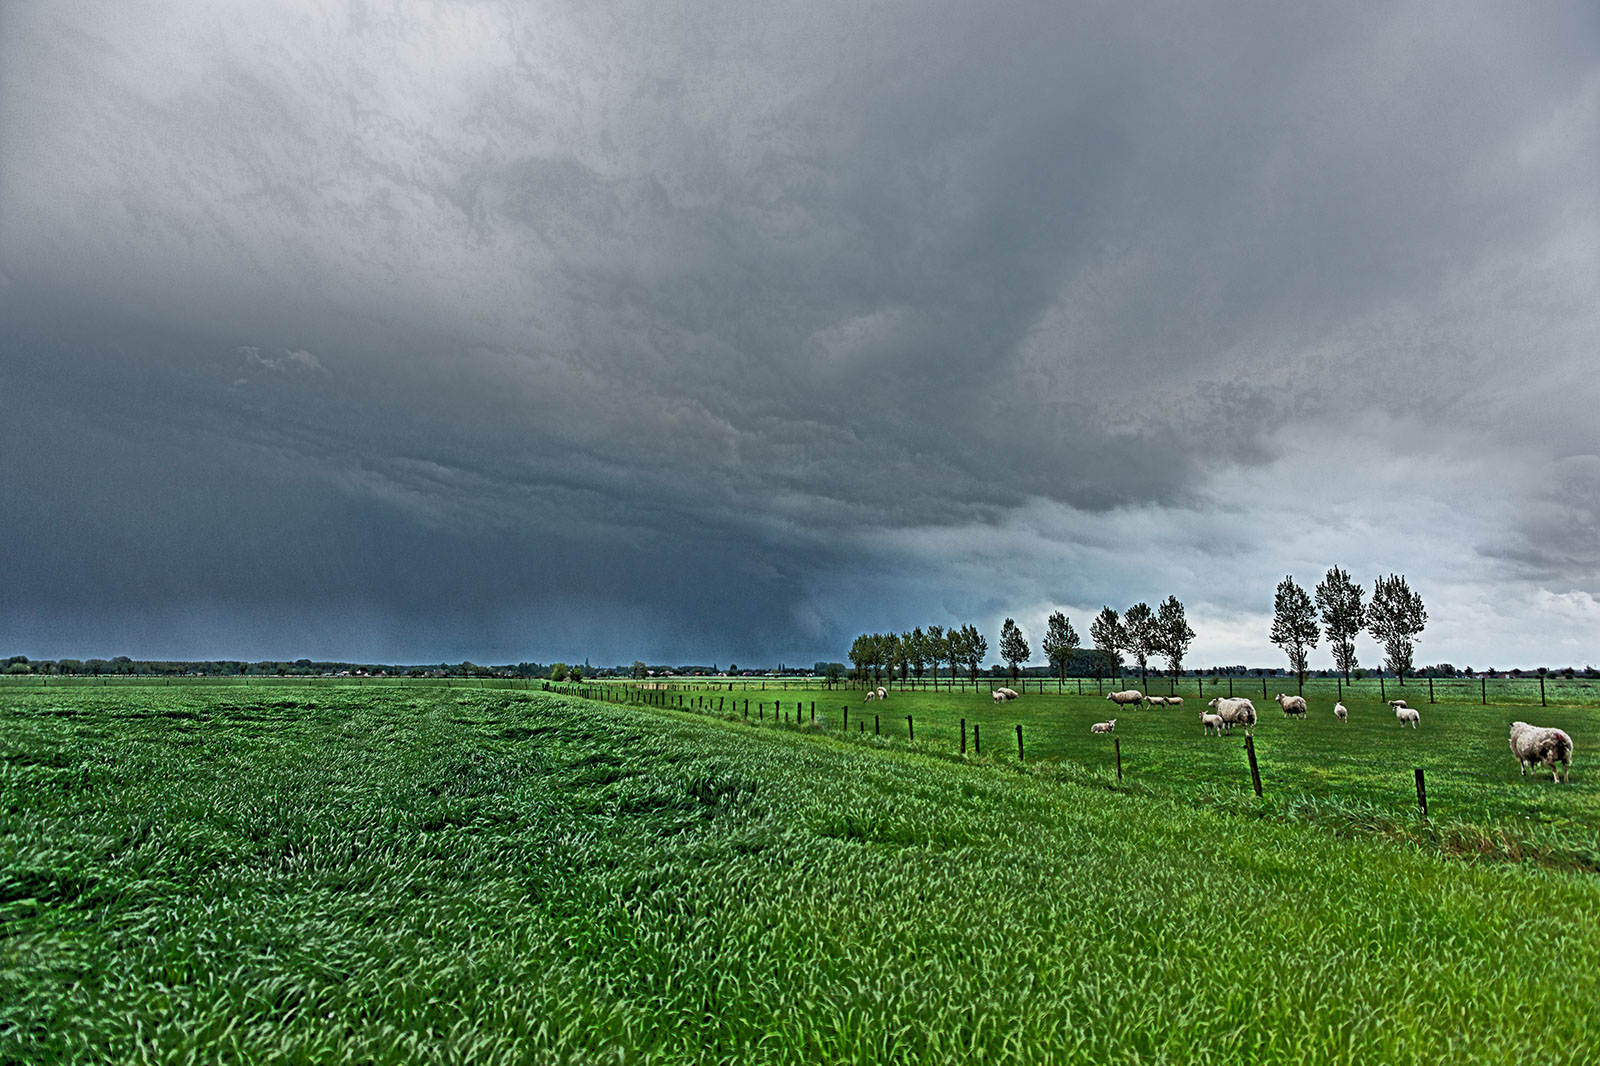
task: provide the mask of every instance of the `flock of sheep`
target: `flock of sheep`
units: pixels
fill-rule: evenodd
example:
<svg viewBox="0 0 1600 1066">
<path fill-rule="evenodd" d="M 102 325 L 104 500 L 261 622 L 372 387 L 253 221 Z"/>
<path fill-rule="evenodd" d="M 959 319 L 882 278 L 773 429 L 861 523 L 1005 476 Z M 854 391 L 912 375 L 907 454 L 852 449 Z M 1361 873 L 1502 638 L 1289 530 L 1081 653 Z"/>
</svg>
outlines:
<svg viewBox="0 0 1600 1066">
<path fill-rule="evenodd" d="M 1550 767 L 1554 781 L 1561 782 L 1563 769 L 1569 780 L 1573 746 L 1572 738 L 1561 729 L 1534 726 L 1518 721 L 1511 724 L 1510 747 L 1520 762 L 1524 777 L 1530 769 L 1541 765 Z M 1257 712 L 1251 700 L 1241 697 L 1217 697 L 1208 702 L 1214 713 L 1199 712 L 1204 735 L 1219 735 L 1241 725 L 1248 731 L 1257 723 Z M 1182 706 L 1183 698 L 1179 696 L 1148 696 L 1136 688 L 1110 693 L 1104 698 L 1120 706 Z M 1286 717 L 1306 718 L 1310 709 L 1304 697 L 1279 694 L 1274 697 Z M 1402 727 L 1408 724 L 1414 729 L 1420 727 L 1420 712 L 1401 699 L 1387 700 Z M 1114 719 L 1093 724 L 1090 729 L 1091 734 L 1112 733 L 1118 720 Z M 1348 723 L 1348 710 L 1341 701 L 1333 706 L 1333 715 L 1342 723 Z M 999 692 L 1008 690 L 997 690 L 995 702 L 1001 702 Z"/>
</svg>

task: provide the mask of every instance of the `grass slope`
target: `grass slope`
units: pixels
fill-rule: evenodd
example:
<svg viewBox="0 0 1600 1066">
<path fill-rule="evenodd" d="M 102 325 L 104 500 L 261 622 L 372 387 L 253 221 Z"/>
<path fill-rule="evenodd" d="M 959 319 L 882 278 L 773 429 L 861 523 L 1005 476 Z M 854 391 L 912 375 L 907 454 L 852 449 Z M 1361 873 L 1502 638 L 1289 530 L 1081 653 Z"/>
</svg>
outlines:
<svg viewBox="0 0 1600 1066">
<path fill-rule="evenodd" d="M 1600 881 L 1587 874 L 1528 865 L 1466 865 L 1379 836 L 1340 837 L 1311 826 L 1199 808 L 1150 787 L 1108 793 L 1101 773 L 1050 767 L 1029 772 L 537 693 L 342 690 L 295 696 L 177 689 L 7 695 L 0 729 L 0 1061 L 299 1062 L 1457 1062 L 1588 1061 L 1600 990 Z"/>
</svg>

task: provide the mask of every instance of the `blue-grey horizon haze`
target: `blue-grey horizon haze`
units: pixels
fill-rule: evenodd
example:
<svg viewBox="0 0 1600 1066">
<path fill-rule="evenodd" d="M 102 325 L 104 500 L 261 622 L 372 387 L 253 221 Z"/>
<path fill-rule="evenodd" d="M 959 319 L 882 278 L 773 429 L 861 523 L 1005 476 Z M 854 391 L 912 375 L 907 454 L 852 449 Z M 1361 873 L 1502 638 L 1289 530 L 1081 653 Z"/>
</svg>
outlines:
<svg viewBox="0 0 1600 1066">
<path fill-rule="evenodd" d="M 1416 660 L 1481 668 L 1600 663 L 1600 9 L 1591 3 L 1109 4 L 562 2 L 12 0 L 0 10 L 0 444 L 8 481 L 0 523 L 0 654 L 85 657 L 800 664 L 843 659 L 856 633 L 975 623 L 991 640 L 1013 616 L 1038 651 L 1048 614 L 1063 609 L 1083 636 L 1098 609 L 1179 597 L 1196 632 L 1188 666 L 1283 664 L 1269 637 L 1274 587 L 1288 573 L 1309 590 L 1336 564 L 1362 583 L 1403 573 L 1429 609 Z"/>
</svg>

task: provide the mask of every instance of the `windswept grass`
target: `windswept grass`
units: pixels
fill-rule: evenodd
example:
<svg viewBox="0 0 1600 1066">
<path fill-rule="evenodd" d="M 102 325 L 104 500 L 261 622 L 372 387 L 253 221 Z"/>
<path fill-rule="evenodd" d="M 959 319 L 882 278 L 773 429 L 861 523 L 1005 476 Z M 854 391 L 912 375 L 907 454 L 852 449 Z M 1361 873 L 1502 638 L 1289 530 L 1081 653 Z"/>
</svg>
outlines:
<svg viewBox="0 0 1600 1066">
<path fill-rule="evenodd" d="M 174 690 L 6 695 L 0 723 L 0 1062 L 231 1062 L 1251 1062 L 1388 1063 L 1589 1061 L 1600 985 L 1600 881 L 1588 874 L 1526 865 L 1468 865 L 1374 834 L 1339 835 L 1303 820 L 1235 816 L 1258 802 L 1231 789 L 1203 807 L 1146 783 L 1111 792 L 1105 771 L 1066 764 L 1028 773 L 863 743 L 532 693 L 423 691 L 223 693 Z"/>
</svg>

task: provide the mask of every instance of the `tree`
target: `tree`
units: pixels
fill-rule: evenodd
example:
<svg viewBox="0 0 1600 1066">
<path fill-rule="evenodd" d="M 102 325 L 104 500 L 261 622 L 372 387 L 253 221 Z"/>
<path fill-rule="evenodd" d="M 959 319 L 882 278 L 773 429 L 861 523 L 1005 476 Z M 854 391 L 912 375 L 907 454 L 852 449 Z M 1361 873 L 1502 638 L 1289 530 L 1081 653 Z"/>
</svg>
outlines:
<svg viewBox="0 0 1600 1066">
<path fill-rule="evenodd" d="M 848 653 L 848 657 L 852 664 L 857 678 L 866 681 L 867 671 L 872 660 L 872 653 L 870 645 L 870 637 L 864 633 L 854 639 Z"/>
<path fill-rule="evenodd" d="M 982 659 L 986 656 L 988 648 L 987 640 L 974 625 L 968 624 L 962 627 L 962 661 L 968 665 L 975 689 Z"/>
<path fill-rule="evenodd" d="M 906 656 L 919 683 L 922 679 L 929 659 L 928 639 L 922 628 L 918 626 L 906 637 Z"/>
<path fill-rule="evenodd" d="M 1080 646 L 1080 638 L 1067 617 L 1059 610 L 1050 615 L 1047 621 L 1047 632 L 1042 643 L 1042 649 L 1050 661 L 1058 670 L 1062 680 L 1066 680 L 1068 663 Z"/>
<path fill-rule="evenodd" d="M 1157 647 L 1168 662 L 1169 669 L 1175 679 L 1181 671 L 1183 659 L 1189 646 L 1196 634 L 1187 623 L 1183 605 L 1174 595 L 1170 595 L 1161 605 L 1155 623 Z"/>
<path fill-rule="evenodd" d="M 934 690 L 937 690 L 937 680 L 939 664 L 949 659 L 948 641 L 943 627 L 939 625 L 929 625 L 926 635 L 926 652 L 932 666 Z"/>
<path fill-rule="evenodd" d="M 566 663 L 558 662 L 552 665 L 550 672 L 550 680 L 558 682 L 564 681 L 568 678 L 569 669 Z"/>
<path fill-rule="evenodd" d="M 1090 626 L 1090 635 L 1104 662 L 1105 668 L 1115 678 L 1117 669 L 1120 664 L 1120 651 L 1126 647 L 1128 642 L 1127 634 L 1118 612 L 1104 605 L 1102 610 Z"/>
<path fill-rule="evenodd" d="M 1425 627 L 1427 616 L 1421 597 L 1410 589 L 1405 577 L 1392 574 L 1376 580 L 1367 616 L 1369 633 L 1385 648 L 1387 668 L 1395 672 L 1403 686 L 1405 674 L 1412 669 L 1415 640 Z"/>
<path fill-rule="evenodd" d="M 575 683 L 584 681 L 586 665 L 574 665 L 569 668 L 568 675 L 569 680 Z"/>
<path fill-rule="evenodd" d="M 1014 620 L 1008 617 L 1003 622 L 1000 643 L 1000 654 L 1008 664 L 1013 685 L 1018 681 L 1018 664 L 1028 660 L 1033 652 L 1025 636 Z"/>
<path fill-rule="evenodd" d="M 646 665 L 643 661 L 635 660 L 632 665 L 631 670 L 631 675 L 634 679 L 639 680 L 644 679 L 647 675 L 648 671 Z"/>
<path fill-rule="evenodd" d="M 826 679 L 829 689 L 834 688 L 841 679 L 842 669 L 842 664 L 835 662 L 828 662 L 826 669 Z"/>
<path fill-rule="evenodd" d="M 1302 688 L 1307 674 L 1309 650 L 1316 647 L 1319 639 L 1319 627 L 1311 596 L 1288 575 L 1278 584 L 1275 595 L 1275 610 L 1270 640 L 1284 650 Z"/>
<path fill-rule="evenodd" d="M 1158 651 L 1160 646 L 1155 614 L 1147 604 L 1141 601 L 1128 609 L 1123 616 L 1123 625 L 1126 635 L 1126 647 L 1140 669 L 1142 687 L 1147 687 L 1147 665 L 1149 657 Z"/>
<path fill-rule="evenodd" d="M 1357 664 L 1353 639 L 1366 627 L 1366 613 L 1361 585 L 1351 582 L 1349 575 L 1335 565 L 1328 570 L 1323 581 L 1316 588 L 1315 597 L 1325 634 L 1329 640 L 1336 668 L 1343 672 L 1347 684 Z"/>
</svg>

